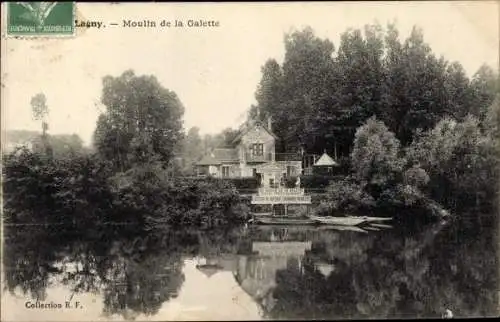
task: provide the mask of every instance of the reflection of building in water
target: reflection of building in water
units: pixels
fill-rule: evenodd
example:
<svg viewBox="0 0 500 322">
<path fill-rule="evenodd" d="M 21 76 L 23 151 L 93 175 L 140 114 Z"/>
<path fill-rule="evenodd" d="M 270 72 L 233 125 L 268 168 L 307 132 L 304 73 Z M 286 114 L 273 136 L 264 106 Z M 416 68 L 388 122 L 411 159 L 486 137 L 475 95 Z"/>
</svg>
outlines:
<svg viewBox="0 0 500 322">
<path fill-rule="evenodd" d="M 332 264 L 324 262 L 315 262 L 314 265 L 315 269 L 319 271 L 325 278 L 329 276 L 335 269 L 335 266 Z"/>
<path fill-rule="evenodd" d="M 276 271 L 285 269 L 290 265 L 296 265 L 299 270 L 302 271 L 302 260 L 305 255 L 305 252 L 310 250 L 312 244 L 310 241 L 304 242 L 252 242 L 252 253 L 248 255 L 239 255 L 238 262 L 235 278 L 242 288 L 253 298 L 260 304 L 269 310 L 274 305 L 272 295 L 272 291 L 276 286 Z"/>
<path fill-rule="evenodd" d="M 306 255 L 310 256 L 314 263 L 316 270 L 326 277 L 334 270 L 334 266 L 327 258 L 323 259 L 311 253 L 313 249 L 312 241 L 286 241 L 283 237 L 273 233 L 268 237 L 270 241 L 253 241 L 239 248 L 239 254 L 217 253 L 219 254 L 207 254 L 196 259 L 197 263 L 196 268 L 209 278 L 214 275 L 220 272 L 232 272 L 237 282 L 245 292 L 251 296 L 265 311 L 270 311 L 274 305 L 273 291 L 276 286 L 276 275 L 278 271 L 288 269 L 293 269 L 294 271 L 303 272 L 303 260 Z"/>
<path fill-rule="evenodd" d="M 219 272 L 224 271 L 236 272 L 237 266 L 237 260 L 233 254 L 220 254 L 216 256 L 210 256 L 197 258 L 197 263 L 196 268 L 206 276 L 209 278 L 215 274 Z"/>
</svg>

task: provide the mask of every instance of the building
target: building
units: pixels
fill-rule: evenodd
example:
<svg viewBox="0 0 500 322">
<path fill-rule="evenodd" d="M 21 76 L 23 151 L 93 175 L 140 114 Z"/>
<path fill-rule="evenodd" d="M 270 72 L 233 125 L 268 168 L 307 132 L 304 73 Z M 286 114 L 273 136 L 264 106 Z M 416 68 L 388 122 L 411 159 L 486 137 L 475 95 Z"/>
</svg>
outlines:
<svg viewBox="0 0 500 322">
<path fill-rule="evenodd" d="M 339 164 L 332 159 L 325 151 L 321 157 L 313 164 L 313 173 L 318 174 L 329 175 L 336 174 L 339 166 Z"/>
<path fill-rule="evenodd" d="M 302 163 L 303 155 L 300 153 L 276 153 L 275 149 L 277 138 L 271 128 L 271 121 L 269 118 L 267 126 L 260 122 L 249 123 L 245 127 L 241 129 L 240 133 L 232 142 L 230 147 L 222 148 L 217 148 L 206 155 L 197 163 L 197 174 L 203 176 L 208 175 L 220 178 L 242 178 L 255 177 L 259 179 L 264 186 L 272 186 L 279 185 L 280 181 L 283 177 L 294 177 L 302 174 Z M 264 175 L 271 167 L 274 175 L 268 176 Z"/>
<path fill-rule="evenodd" d="M 24 147 L 31 151 L 33 151 L 37 142 L 36 141 L 37 137 L 39 137 L 39 133 L 35 131 L 19 130 L 11 130 L 2 132 L 2 153 L 10 153 L 14 151 L 18 148 Z"/>
</svg>

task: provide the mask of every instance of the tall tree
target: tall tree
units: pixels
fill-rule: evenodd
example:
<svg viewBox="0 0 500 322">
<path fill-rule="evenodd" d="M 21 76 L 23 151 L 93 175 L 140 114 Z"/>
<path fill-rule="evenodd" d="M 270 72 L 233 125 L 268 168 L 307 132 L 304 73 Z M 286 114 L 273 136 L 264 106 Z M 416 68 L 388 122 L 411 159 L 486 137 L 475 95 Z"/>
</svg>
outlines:
<svg viewBox="0 0 500 322">
<path fill-rule="evenodd" d="M 384 92 L 384 73 L 382 57 L 384 50 L 384 46 L 381 27 L 377 25 L 365 25 L 364 30 L 364 37 L 361 29 L 354 29 L 348 30 L 341 35 L 341 41 L 336 62 L 339 80 L 335 86 L 337 90 L 335 94 L 339 108 L 335 109 L 334 128 L 335 136 L 340 143 L 344 155 L 348 152 L 354 137 L 354 130 L 365 122 L 367 118 L 374 115 L 380 117 L 385 105 L 382 99 Z M 326 118 L 323 114 L 321 118 Z"/>
<path fill-rule="evenodd" d="M 124 170 L 136 163 L 141 163 L 153 160 L 157 160 L 166 165 L 172 159 L 175 146 L 182 137 L 182 118 L 184 111 L 184 107 L 175 93 L 163 87 L 154 76 L 136 76 L 133 71 L 129 70 L 118 77 L 107 76 L 103 78 L 103 87 L 102 102 L 106 107 L 106 112 L 99 117 L 94 137 L 98 153 L 103 157 L 114 162 L 117 167 Z"/>
<path fill-rule="evenodd" d="M 249 118 L 256 118 L 258 114 L 261 119 L 270 114 L 273 120 L 273 130 L 283 142 L 281 150 L 291 151 L 299 146 L 305 147 L 308 151 L 320 153 L 325 149 L 338 151 L 340 155 L 346 156 L 351 152 L 355 130 L 373 115 L 384 122 L 390 131 L 394 133 L 403 146 L 410 145 L 417 132 L 432 129 L 443 117 L 451 117 L 458 121 L 463 121 L 470 112 L 483 122 L 487 109 L 491 104 L 499 86 L 498 77 L 490 68 L 483 66 L 470 82 L 461 65 L 457 62 L 449 63 L 445 58 L 436 56 L 426 42 L 421 29 L 415 26 L 407 38 L 401 41 L 395 24 L 390 24 L 384 29 L 378 24 L 366 26 L 362 29 L 350 29 L 342 34 L 337 56 L 333 58 L 334 46 L 329 40 L 318 38 L 310 28 L 285 35 L 285 58 L 282 67 L 274 60 L 268 60 L 262 69 L 262 78 L 256 91 L 257 105 L 250 107 Z"/>
<path fill-rule="evenodd" d="M 474 75 L 471 82 L 471 90 L 473 97 L 474 101 L 474 105 L 472 108 L 471 113 L 477 117 L 480 121 L 484 121 L 489 107 L 490 107 L 494 100 L 496 96 L 500 91 L 500 83 L 498 74 L 496 75 L 492 68 L 486 65 L 482 65 L 479 69 Z"/>
<path fill-rule="evenodd" d="M 185 173 L 192 174 L 194 169 L 195 164 L 203 155 L 203 143 L 201 137 L 199 133 L 200 129 L 197 127 L 191 127 L 188 132 L 183 141 L 182 153 L 184 162 L 184 168 L 183 170 Z"/>
<path fill-rule="evenodd" d="M 471 107 L 471 91 L 469 85 L 470 82 L 462 65 L 457 62 L 453 62 L 447 67 L 445 81 L 446 100 L 445 105 L 447 108 L 446 114 L 460 121 L 462 121 L 470 111 Z"/>
<path fill-rule="evenodd" d="M 49 111 L 46 100 L 46 96 L 42 93 L 39 93 L 34 96 L 33 96 L 31 100 L 31 104 L 33 116 L 37 121 L 42 121 L 42 132 L 44 136 L 46 134 L 45 133 L 48 128 L 48 126 L 46 122 L 46 118 L 49 112 Z"/>
<path fill-rule="evenodd" d="M 388 92 L 387 97 L 388 106 L 385 118 L 391 130 L 395 132 L 404 146 L 410 142 L 418 129 L 426 130 L 432 127 L 449 111 L 445 85 L 447 62 L 444 58 L 436 58 L 428 44 L 424 40 L 423 34 L 421 29 L 414 27 L 410 35 L 403 43 L 399 43 L 396 27 L 390 24 L 386 38 L 387 51 L 386 60 L 387 75 L 386 79 Z"/>
<path fill-rule="evenodd" d="M 315 125 L 318 117 L 317 113 L 330 98 L 330 86 L 332 82 L 334 44 L 328 40 L 316 37 L 312 29 L 308 27 L 300 31 L 298 31 L 285 35 L 285 56 L 283 66 L 283 95 L 285 99 L 279 109 L 279 113 L 274 119 L 276 124 L 275 129 L 277 133 L 285 142 L 284 148 L 290 151 L 303 146 L 310 149 L 317 135 Z"/>
<path fill-rule="evenodd" d="M 33 96 L 31 100 L 32 114 L 35 120 L 41 121 L 42 127 L 42 132 L 41 141 L 42 141 L 40 149 L 42 149 L 50 158 L 52 155 L 52 149 L 50 145 L 47 133 L 48 127 L 47 118 L 49 111 L 47 104 L 46 96 L 42 93 L 39 93 Z"/>
<path fill-rule="evenodd" d="M 274 59 L 270 59 L 261 67 L 262 77 L 255 95 L 258 104 L 259 112 L 252 116 L 260 121 L 264 121 L 267 117 L 272 116 L 278 113 L 278 109 L 283 101 L 283 74 L 280 66 Z"/>
</svg>

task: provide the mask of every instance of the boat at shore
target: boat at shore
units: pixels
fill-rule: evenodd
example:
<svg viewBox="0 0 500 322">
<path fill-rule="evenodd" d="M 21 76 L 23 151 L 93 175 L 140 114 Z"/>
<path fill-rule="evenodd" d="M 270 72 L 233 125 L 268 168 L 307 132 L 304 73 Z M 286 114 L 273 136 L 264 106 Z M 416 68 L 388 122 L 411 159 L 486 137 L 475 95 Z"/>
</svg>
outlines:
<svg viewBox="0 0 500 322">
<path fill-rule="evenodd" d="M 390 225 L 389 225 L 374 223 L 372 223 L 371 226 L 377 228 L 390 229 L 394 227 Z"/>
<path fill-rule="evenodd" d="M 365 217 L 367 216 L 359 217 L 352 216 L 342 217 L 335 217 L 331 216 L 325 217 L 317 216 L 301 217 L 285 216 L 287 217 L 279 216 L 274 216 L 270 213 L 260 213 L 258 214 L 253 214 L 253 218 L 250 222 L 255 224 L 268 225 L 313 225 L 346 226 L 350 226 L 352 227 L 367 224 L 377 225 L 376 223 L 393 220 L 392 218 L 378 217 Z M 378 224 L 381 227 L 388 228 L 389 226 Z"/>
<path fill-rule="evenodd" d="M 386 217 L 379 217 L 357 216 L 336 217 L 332 216 L 311 216 L 310 218 L 316 221 L 321 224 L 332 225 L 356 226 L 364 224 L 374 223 L 372 224 L 384 222 L 393 220 L 392 218 Z"/>
<path fill-rule="evenodd" d="M 335 225 L 320 225 L 315 228 L 316 229 L 323 231 L 347 231 L 364 233 L 368 233 L 368 232 L 363 226 L 363 228 L 356 226 Z"/>
<path fill-rule="evenodd" d="M 357 226 L 361 224 L 366 222 L 366 219 L 365 219 L 361 217 L 327 217 L 311 216 L 310 218 L 319 224 L 329 225 L 346 226 Z"/>
<path fill-rule="evenodd" d="M 391 221 L 394 219 L 391 217 L 378 217 L 360 216 L 349 216 L 352 218 L 358 218 L 363 219 L 367 222 L 380 222 Z"/>
<path fill-rule="evenodd" d="M 266 225 L 313 225 L 318 223 L 314 220 L 309 218 L 304 218 L 284 217 L 257 217 L 253 219 L 253 223 L 257 224 Z"/>
<path fill-rule="evenodd" d="M 254 212 L 255 213 L 251 213 L 252 217 L 254 218 L 271 217 L 273 216 L 273 213 L 271 212 L 262 212 L 258 213 Z"/>
</svg>

